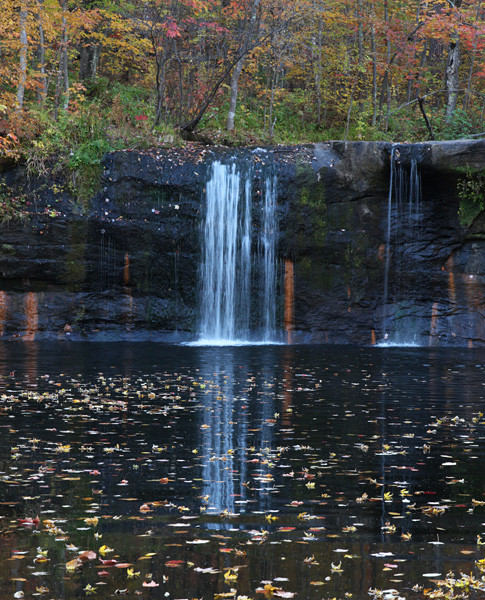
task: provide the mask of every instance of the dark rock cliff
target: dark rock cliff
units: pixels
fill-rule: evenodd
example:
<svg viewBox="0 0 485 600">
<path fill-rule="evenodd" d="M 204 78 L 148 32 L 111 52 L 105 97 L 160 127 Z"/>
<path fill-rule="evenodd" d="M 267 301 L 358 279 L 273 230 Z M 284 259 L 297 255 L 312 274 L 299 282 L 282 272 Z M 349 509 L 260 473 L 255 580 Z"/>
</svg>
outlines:
<svg viewBox="0 0 485 600">
<path fill-rule="evenodd" d="M 159 149 L 143 152 L 119 152 L 107 155 L 98 194 L 84 207 L 65 191 L 65 181 L 27 177 L 26 167 L 19 166 L 0 174 L 7 193 L 27 198 L 28 216 L 1 224 L 0 259 L 0 335 L 3 339 L 55 337 L 98 339 L 185 339 L 196 335 L 201 211 L 208 166 L 216 159 L 252 165 L 254 180 L 254 231 L 256 248 L 263 171 L 271 169 L 278 174 L 279 262 L 279 297 L 278 316 L 281 327 L 293 341 L 369 344 L 386 336 L 392 341 L 414 341 L 421 344 L 485 345 L 485 217 L 482 210 L 464 227 L 458 219 L 464 192 L 458 196 L 459 183 L 485 177 L 485 141 L 460 141 L 394 146 L 395 176 L 403 187 L 410 186 L 413 160 L 419 172 L 422 201 L 411 209 L 393 198 L 388 245 L 388 208 L 391 144 L 367 142 L 355 143 L 332 142 L 311 146 L 232 150 L 194 146 L 183 149 Z M 386 264 L 389 282 L 385 290 Z M 401 189 L 402 199 L 410 190 Z"/>
</svg>

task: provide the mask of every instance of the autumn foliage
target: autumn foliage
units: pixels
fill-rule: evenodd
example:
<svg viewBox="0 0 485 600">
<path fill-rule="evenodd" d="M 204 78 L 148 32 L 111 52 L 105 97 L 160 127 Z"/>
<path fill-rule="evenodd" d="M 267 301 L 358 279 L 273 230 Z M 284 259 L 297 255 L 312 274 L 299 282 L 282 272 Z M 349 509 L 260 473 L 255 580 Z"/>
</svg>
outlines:
<svg viewBox="0 0 485 600">
<path fill-rule="evenodd" d="M 0 154 L 16 158 L 22 156 L 37 162 L 41 153 L 55 151 L 63 135 L 74 131 L 79 144 L 90 144 L 89 127 L 101 150 L 122 145 L 162 142 L 181 131 L 185 138 L 201 130 L 218 141 L 299 141 L 335 138 L 358 139 L 381 138 L 401 140 L 453 137 L 482 133 L 485 107 L 485 4 L 480 0 L 399 0 L 155 0 L 112 3 L 95 0 L 0 0 Z M 236 106 L 234 132 L 224 133 L 230 100 Z"/>
</svg>

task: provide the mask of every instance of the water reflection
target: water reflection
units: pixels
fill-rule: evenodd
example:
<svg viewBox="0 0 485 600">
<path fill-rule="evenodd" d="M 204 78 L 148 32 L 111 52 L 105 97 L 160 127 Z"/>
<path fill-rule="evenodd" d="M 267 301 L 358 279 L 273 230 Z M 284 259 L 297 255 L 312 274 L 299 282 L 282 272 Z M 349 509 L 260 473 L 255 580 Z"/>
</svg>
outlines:
<svg viewBox="0 0 485 600">
<path fill-rule="evenodd" d="M 39 350 L 37 344 L 32 342 L 26 342 L 25 376 L 30 387 L 34 387 L 36 386 L 39 374 L 38 371 L 38 354 Z"/>
<path fill-rule="evenodd" d="M 199 415 L 199 445 L 202 449 L 202 475 L 203 483 L 202 494 L 205 510 L 209 514 L 241 514 L 246 512 L 248 503 L 252 504 L 251 509 L 268 510 L 270 505 L 268 490 L 272 483 L 270 454 L 273 443 L 275 419 L 275 368 L 276 358 L 269 348 L 261 353 L 262 364 L 258 361 L 254 362 L 254 351 L 232 348 L 200 348 L 199 352 L 200 370 L 203 391 Z M 251 465 L 251 474 L 257 481 L 256 486 L 250 487 L 248 480 L 248 465 Z M 257 458 L 249 458 L 248 453 L 250 449 Z M 251 448 L 248 447 L 248 436 L 251 432 Z"/>
<path fill-rule="evenodd" d="M 241 448 L 245 448 L 247 422 L 243 419 L 238 418 L 242 403 L 241 398 L 235 397 L 235 367 L 233 353 L 229 350 L 223 354 L 218 353 L 211 364 L 200 370 L 206 387 L 200 414 L 200 445 L 203 450 L 203 465 L 202 469 L 203 487 L 203 499 L 207 504 L 207 511 L 218 514 L 225 512 L 234 513 L 235 492 L 242 499 L 245 495 L 239 472 L 233 468 L 242 464 Z"/>
<path fill-rule="evenodd" d="M 255 598 L 263 580 L 306 599 L 365 597 L 369 588 L 398 589 L 410 600 L 417 597 L 405 591 L 426 582 L 424 573 L 471 572 L 483 552 L 476 542 L 477 532 L 484 537 L 483 463 L 485 450 L 483 351 L 433 348 L 410 349 L 298 347 L 193 348 L 138 344 L 31 344 L 0 343 L 0 505 L 0 598 L 10 597 L 21 588 L 29 598 L 36 586 L 46 585 L 52 598 L 78 598 L 87 584 L 97 587 L 97 598 L 107 600 L 128 587 L 131 597 L 142 591 L 143 578 L 150 575 L 171 598 L 211 598 L 237 586 L 237 594 Z M 128 580 L 125 568 L 106 568 L 98 560 L 67 573 L 65 565 L 83 548 L 99 552 L 102 543 L 115 550 L 107 557 L 135 567 L 141 577 Z M 42 521 L 52 519 L 67 535 L 56 539 L 46 526 L 25 528 L 17 519 L 38 514 Z M 224 573 L 240 566 L 236 583 L 227 583 Z M 48 563 L 38 563 L 38 547 L 47 552 Z M 343 573 L 332 572 L 331 565 L 342 562 Z M 88 524 L 93 515 L 100 519 L 96 527 Z"/>
</svg>

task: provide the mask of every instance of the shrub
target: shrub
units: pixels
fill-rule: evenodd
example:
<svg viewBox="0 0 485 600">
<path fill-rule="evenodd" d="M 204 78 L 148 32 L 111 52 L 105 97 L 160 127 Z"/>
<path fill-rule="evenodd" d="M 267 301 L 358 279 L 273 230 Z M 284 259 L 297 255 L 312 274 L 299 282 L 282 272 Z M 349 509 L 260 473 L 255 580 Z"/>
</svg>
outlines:
<svg viewBox="0 0 485 600">
<path fill-rule="evenodd" d="M 485 208 L 485 171 L 475 172 L 468 168 L 464 177 L 460 178 L 457 184 L 458 197 L 460 201 L 460 205 L 458 215 L 461 224 L 468 227 L 474 220 Z"/>
</svg>

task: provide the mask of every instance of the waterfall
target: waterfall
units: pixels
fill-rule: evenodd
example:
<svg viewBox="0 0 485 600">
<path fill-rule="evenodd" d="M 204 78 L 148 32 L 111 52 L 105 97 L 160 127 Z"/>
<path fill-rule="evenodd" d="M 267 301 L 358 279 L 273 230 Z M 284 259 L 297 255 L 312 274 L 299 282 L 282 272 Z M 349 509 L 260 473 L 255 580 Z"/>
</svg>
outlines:
<svg viewBox="0 0 485 600">
<path fill-rule="evenodd" d="M 264 264 L 263 268 L 264 286 L 264 293 L 262 310 L 264 319 L 263 328 L 263 339 L 267 341 L 271 340 L 274 335 L 276 318 L 276 308 L 275 304 L 276 288 L 275 253 L 276 230 L 277 226 L 275 209 L 276 207 L 276 188 L 277 182 L 275 176 L 267 175 L 265 183 L 265 190 L 262 233 L 263 256 Z"/>
<path fill-rule="evenodd" d="M 198 343 L 219 344 L 251 341 L 251 330 L 255 337 L 252 342 L 272 342 L 276 327 L 276 255 L 277 227 L 276 210 L 277 178 L 271 174 L 265 175 L 262 193 L 259 248 L 258 258 L 253 261 L 252 240 L 254 234 L 252 197 L 253 193 L 252 168 L 238 169 L 235 163 L 227 164 L 216 161 L 211 166 L 209 178 L 206 185 L 205 208 L 202 236 L 202 262 L 200 270 L 200 339 Z"/>
<path fill-rule="evenodd" d="M 386 247 L 382 327 L 383 337 L 380 344 L 389 345 L 419 345 L 420 325 L 415 307 L 408 304 L 406 290 L 406 267 L 410 252 L 415 247 L 419 245 L 421 228 L 422 198 L 421 181 L 417 158 L 411 157 L 408 164 L 402 163 L 399 149 L 393 146 L 391 150 L 390 171 L 390 179 L 388 199 L 386 234 Z M 390 293 L 390 276 L 391 266 L 393 273 L 392 295 Z M 393 313 L 392 327 L 390 325 L 390 312 L 391 304 Z"/>
<path fill-rule="evenodd" d="M 391 230 L 392 208 L 393 189 L 395 165 L 395 147 L 392 145 L 390 160 L 390 182 L 388 196 L 387 216 L 386 239 L 386 255 L 385 266 L 384 289 L 384 299 L 383 304 L 384 308 L 382 328 L 384 340 L 388 338 L 387 325 L 388 316 L 387 312 L 389 280 L 390 252 L 391 254 Z"/>
</svg>

